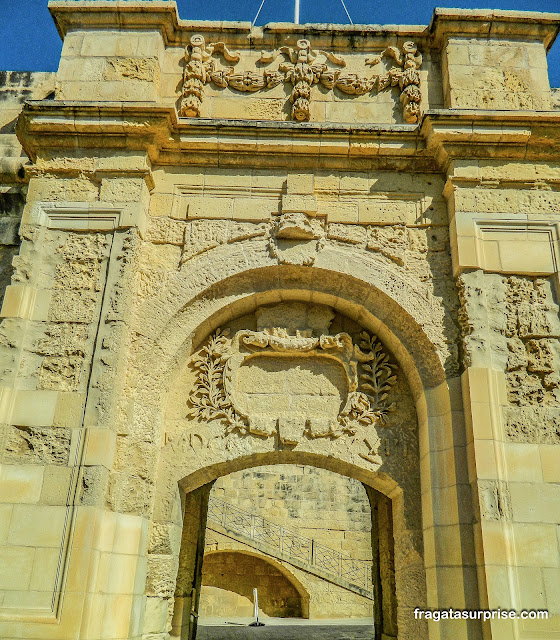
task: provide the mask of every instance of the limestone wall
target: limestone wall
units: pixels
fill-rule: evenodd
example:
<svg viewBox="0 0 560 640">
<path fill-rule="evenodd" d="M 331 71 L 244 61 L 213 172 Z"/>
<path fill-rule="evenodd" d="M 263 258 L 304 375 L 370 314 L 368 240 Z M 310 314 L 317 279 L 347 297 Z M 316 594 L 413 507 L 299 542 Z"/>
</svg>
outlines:
<svg viewBox="0 0 560 640">
<path fill-rule="evenodd" d="M 277 465 L 270 467 L 259 467 L 221 477 L 213 486 L 211 494 L 225 501 L 280 525 L 295 529 L 302 535 L 313 539 L 356 559 L 371 561 L 371 513 L 368 499 L 362 484 L 356 481 L 318 468 L 295 465 Z"/>
<path fill-rule="evenodd" d="M 254 613 L 253 589 L 257 587 L 259 596 L 259 613 L 269 617 L 299 618 L 303 617 L 302 599 L 297 589 L 281 571 L 262 558 L 232 551 L 226 552 L 211 553 L 206 556 L 203 569 L 203 585 L 199 612 L 202 617 L 218 617 L 225 620 L 232 617 L 252 617 Z"/>
<path fill-rule="evenodd" d="M 254 610 L 248 610 L 248 603 L 253 604 L 252 589 L 256 586 L 259 590 L 259 603 L 261 598 L 261 588 L 270 606 L 277 607 L 274 614 L 267 613 L 267 607 L 260 607 L 262 614 L 280 617 L 300 617 L 314 619 L 372 618 L 374 605 L 371 599 L 315 574 L 287 562 L 256 551 L 251 545 L 219 532 L 207 531 L 206 558 L 213 558 L 211 569 L 212 576 L 205 577 L 206 570 L 204 566 L 200 604 L 201 616 L 217 616 L 223 619 L 230 617 L 251 617 Z M 281 582 L 284 596 L 277 599 L 262 577 L 269 574 L 280 575 L 285 578 Z M 227 572 L 234 564 L 240 564 L 239 569 L 233 571 L 233 581 Z M 261 565 L 258 561 L 266 562 L 269 566 Z M 293 597 L 296 588 L 297 602 Z M 286 580 L 292 585 L 288 589 Z M 232 597 L 232 592 L 240 597 Z"/>
<path fill-rule="evenodd" d="M 15 134 L 15 126 L 24 104 L 25 100 L 45 98 L 54 91 L 55 73 L 0 71 L 0 299 L 3 299 L 4 292 L 12 277 L 12 261 L 17 253 L 20 242 L 18 231 L 25 201 L 26 190 L 24 165 L 27 159 Z"/>
<path fill-rule="evenodd" d="M 281 526 L 352 558 L 372 563 L 371 508 L 364 487 L 357 481 L 319 468 L 297 465 L 276 465 L 254 468 L 224 476 L 216 481 L 210 495 Z M 289 573 L 295 575 L 304 588 L 309 601 L 304 608 L 307 615 L 313 618 L 368 617 L 372 615 L 372 601 L 309 572 L 280 561 Z M 244 584 L 244 597 L 251 596 L 253 587 L 265 587 L 265 599 L 270 590 L 260 578 L 253 578 L 263 572 L 253 571 L 251 556 L 241 556 L 234 562 L 230 556 L 222 556 L 229 564 L 222 566 L 219 557 L 210 554 L 205 561 L 203 572 L 203 584 L 214 588 L 204 588 L 201 595 L 202 615 L 218 615 L 220 598 L 225 589 L 240 593 L 238 582 Z M 208 551 L 231 549 L 241 549 L 259 555 L 259 550 L 213 530 L 211 520 L 206 531 L 206 547 Z M 221 615 L 247 616 L 247 601 L 234 601 L 226 598 Z M 285 617 L 302 617 L 301 602 L 297 616 L 287 603 L 277 610 L 284 608 L 282 614 L 270 613 L 263 605 L 263 611 L 269 615 L 281 615 Z M 207 559 L 213 559 L 211 576 L 221 567 L 221 578 L 219 586 L 215 577 L 205 577 Z M 230 578 L 228 571 L 237 561 L 240 566 Z"/>
</svg>

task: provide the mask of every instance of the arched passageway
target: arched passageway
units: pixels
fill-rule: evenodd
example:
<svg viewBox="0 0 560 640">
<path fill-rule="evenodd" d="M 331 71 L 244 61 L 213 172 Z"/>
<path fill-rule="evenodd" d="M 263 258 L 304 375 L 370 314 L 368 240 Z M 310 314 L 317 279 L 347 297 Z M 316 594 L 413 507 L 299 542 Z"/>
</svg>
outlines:
<svg viewBox="0 0 560 640">
<path fill-rule="evenodd" d="M 368 478 L 351 467 L 342 466 L 343 475 L 360 480 L 364 485 L 371 508 L 371 574 L 373 598 L 373 622 L 378 637 L 397 638 L 397 614 L 394 520 L 403 521 L 399 512 L 403 509 L 402 495 L 396 490 L 392 500 L 373 487 L 375 479 L 370 477 L 370 484 L 364 481 Z M 213 480 L 185 494 L 183 499 L 184 509 L 183 531 L 175 595 L 172 636 L 184 640 L 194 640 L 197 636 L 197 629 L 200 612 L 200 601 L 204 583 L 204 555 L 209 496 L 215 480 L 227 473 L 206 469 L 204 474 L 211 473 L 216 474 Z M 339 464 L 331 459 L 287 451 L 267 455 L 251 457 L 243 460 L 238 469 L 247 469 L 263 465 L 304 464 L 340 473 Z M 417 593 L 421 593 L 424 587 L 421 569 L 406 580 Z M 227 589 L 245 597 L 249 592 L 248 585 L 242 586 L 243 578 L 241 574 L 236 580 L 236 589 Z M 401 531 L 398 540 L 400 554 L 415 553 L 409 541 L 402 539 Z M 303 599 L 302 615 L 306 617 L 308 603 Z M 185 485 L 189 486 L 189 481 L 198 482 L 193 478 L 185 478 Z M 300 598 L 303 590 L 299 587 Z"/>
<path fill-rule="evenodd" d="M 232 583 L 239 581 L 239 573 L 251 580 L 246 589 L 251 597 L 253 587 L 267 592 L 276 579 L 263 567 L 247 570 L 253 556 L 274 566 L 299 588 L 303 600 L 311 603 L 297 615 L 311 619 L 373 619 L 371 513 L 369 498 L 362 483 L 349 477 L 313 466 L 291 464 L 285 465 L 278 464 L 250 468 L 223 476 L 215 481 L 210 492 L 205 541 L 205 554 L 199 614 L 202 624 L 211 623 L 205 618 L 220 616 L 222 620 L 253 615 L 241 602 L 235 604 L 225 592 L 209 594 L 206 576 L 209 562 L 216 552 L 245 554 L 236 558 L 239 562 L 223 562 L 220 581 L 227 585 L 230 575 Z M 221 598 L 223 607 L 214 606 Z M 280 613 L 270 615 L 296 615 Z"/>
<path fill-rule="evenodd" d="M 257 588 L 259 596 L 259 611 L 267 616 L 283 618 L 304 618 L 308 608 L 308 597 L 301 586 L 297 588 L 293 578 L 289 578 L 286 570 L 281 571 L 277 564 L 257 554 L 235 551 L 216 551 L 205 554 L 202 572 L 202 586 L 198 613 L 200 617 L 249 617 L 253 615 L 253 588 Z"/>
<path fill-rule="evenodd" d="M 399 287 L 388 292 L 386 278 L 381 289 L 333 271 L 312 269 L 273 267 L 230 276 L 213 285 L 206 284 L 195 306 L 183 304 L 164 325 L 156 342 L 151 363 L 166 370 L 166 387 L 162 390 L 165 436 L 159 458 L 153 517 L 155 522 L 181 534 L 181 542 L 170 544 L 167 558 L 154 558 L 154 576 L 165 561 L 174 593 L 167 600 L 172 637 L 194 639 L 201 584 L 206 512 L 212 482 L 226 474 L 260 465 L 293 464 L 317 466 L 358 480 L 366 486 L 377 526 L 372 528 L 372 569 L 377 632 L 389 638 L 428 637 L 425 622 L 414 620 L 413 609 L 426 604 L 426 582 L 437 577 L 424 561 L 424 542 L 433 556 L 434 536 L 429 478 L 440 469 L 432 464 L 430 451 L 452 439 L 452 415 L 437 341 L 425 321 L 421 326 L 413 317 L 426 306 L 420 298 L 408 311 L 400 305 Z M 446 523 L 456 521 L 456 495 L 449 494 Z M 147 593 L 150 606 L 163 606 L 156 589 Z M 254 277 L 258 271 L 260 291 L 254 294 Z M 380 390 L 378 381 L 384 377 L 390 389 Z M 445 474 L 455 473 L 446 457 Z M 298 288 L 294 288 L 293 272 L 298 271 Z"/>
</svg>

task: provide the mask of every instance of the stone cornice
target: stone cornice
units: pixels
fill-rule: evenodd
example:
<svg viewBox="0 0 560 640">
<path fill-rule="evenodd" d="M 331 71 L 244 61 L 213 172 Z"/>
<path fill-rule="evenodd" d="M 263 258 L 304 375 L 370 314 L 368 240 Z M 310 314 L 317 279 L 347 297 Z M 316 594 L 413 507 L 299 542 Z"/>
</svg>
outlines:
<svg viewBox="0 0 560 640">
<path fill-rule="evenodd" d="M 532 40 L 542 41 L 547 49 L 552 45 L 560 29 L 560 13 L 550 13 L 501 10 L 459 9 L 435 8 L 429 30 L 433 37 L 436 45 L 441 46 L 445 39 L 451 36 L 471 38 L 522 38 Z"/>
<path fill-rule="evenodd" d="M 27 102 L 16 130 L 26 153 L 34 161 L 38 155 L 70 154 L 89 149 L 106 153 L 110 150 L 145 151 L 153 164 L 238 165 L 274 167 L 342 168 L 354 170 L 391 169 L 405 168 L 415 171 L 446 171 L 449 163 L 455 158 L 543 160 L 560 158 L 560 112 L 524 112 L 441 110 L 426 112 L 420 125 L 360 125 L 340 123 L 306 123 L 245 120 L 178 118 L 174 108 L 143 103 L 92 103 L 46 100 Z"/>
<path fill-rule="evenodd" d="M 426 144 L 427 149 L 442 168 L 446 169 L 450 161 L 459 158 L 484 159 L 514 159 L 532 161 L 558 160 L 560 156 L 560 111 L 540 112 L 526 111 L 445 110 L 434 110 L 426 113 L 420 126 L 421 135 Z"/>
<path fill-rule="evenodd" d="M 108 151 L 121 149 L 146 151 L 153 164 L 239 165 L 273 167 L 321 166 L 325 168 L 347 167 L 395 169 L 404 158 L 417 170 L 435 170 L 432 160 L 426 153 L 416 125 L 366 125 L 319 123 L 306 123 L 245 120 L 178 118 L 174 107 L 147 105 L 143 103 L 89 103 L 46 100 L 27 102 L 18 123 L 17 133 L 27 155 L 34 161 L 40 154 L 50 155 L 88 149 Z"/>
<path fill-rule="evenodd" d="M 183 20 L 179 18 L 176 3 L 170 0 L 50 0 L 49 8 L 62 39 L 68 31 L 104 29 L 116 30 L 155 30 L 161 32 L 166 45 L 186 45 L 192 33 L 199 32 L 209 36 L 226 37 L 229 46 L 240 48 L 256 48 L 273 46 L 279 42 L 290 46 L 300 37 L 312 37 L 315 46 L 340 51 L 347 49 L 351 37 L 353 50 L 370 47 L 377 41 L 394 42 L 399 38 L 423 40 L 422 47 L 441 46 L 447 36 L 462 35 L 469 37 L 511 37 L 538 40 L 550 47 L 559 30 L 560 14 L 532 12 L 484 10 L 435 9 L 430 25 L 362 25 L 270 23 L 262 27 L 251 27 L 250 22 L 204 21 Z"/>
<path fill-rule="evenodd" d="M 281 40 L 281 44 L 294 44 L 301 37 L 313 37 L 315 46 L 327 46 L 332 49 L 348 49 L 348 38 L 352 37 L 354 44 L 353 49 L 369 45 L 376 39 L 385 42 L 398 38 L 420 38 L 428 35 L 428 27 L 413 25 L 369 25 L 317 24 L 269 23 L 263 26 L 252 27 L 250 22 L 189 20 L 180 19 L 175 1 L 166 0 L 51 0 L 47 5 L 62 39 L 71 30 L 93 30 L 97 29 L 120 30 L 153 30 L 161 32 L 166 45 L 186 45 L 193 33 L 203 33 L 209 37 L 226 38 L 229 46 L 240 48 L 255 48 L 275 46 Z"/>
<path fill-rule="evenodd" d="M 120 30 L 134 30 L 139 29 L 145 31 L 154 30 L 161 31 L 167 44 L 175 44 L 181 42 L 181 32 L 202 31 L 242 33 L 245 37 L 251 31 L 251 22 L 225 21 L 182 20 L 179 17 L 175 0 L 100 0 L 50 0 L 47 5 L 62 39 L 68 31 L 76 29 L 85 30 L 101 29 Z"/>
</svg>

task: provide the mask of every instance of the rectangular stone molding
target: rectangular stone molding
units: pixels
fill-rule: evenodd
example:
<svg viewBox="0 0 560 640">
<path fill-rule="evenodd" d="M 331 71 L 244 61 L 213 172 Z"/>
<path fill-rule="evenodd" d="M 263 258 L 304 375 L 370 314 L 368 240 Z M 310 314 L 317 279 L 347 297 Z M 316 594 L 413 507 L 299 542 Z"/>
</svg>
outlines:
<svg viewBox="0 0 560 640">
<path fill-rule="evenodd" d="M 24 262 L 31 255 L 37 256 L 28 272 L 29 285 L 11 284 L 1 310 L 16 344 L 23 348 L 4 361 L 12 366 L 12 381 L 5 371 L 4 386 L 0 394 L 4 449 L 0 473 L 0 637 L 11 638 L 19 634 L 55 639 L 78 637 L 82 620 L 87 638 L 119 629 L 122 638 L 138 623 L 110 611 L 117 601 L 134 603 L 143 593 L 146 561 L 139 558 L 139 542 L 128 549 L 122 539 L 133 541 L 125 529 L 136 529 L 141 541 L 146 534 L 146 523 L 139 517 L 137 526 L 125 515 L 110 514 L 122 531 L 118 538 L 121 549 L 95 542 L 96 536 L 105 536 L 104 509 L 95 506 L 106 485 L 108 470 L 113 467 L 116 433 L 96 424 L 84 429 L 84 415 L 93 416 L 99 381 L 99 362 L 104 332 L 99 326 L 101 318 L 118 318 L 118 310 L 112 307 L 124 240 L 146 209 L 131 197 L 129 202 L 99 202 L 29 201 L 23 215 L 24 243 L 18 259 Z M 102 561 L 106 566 L 119 567 L 118 573 L 90 571 Z M 113 194 L 126 198 L 126 189 L 117 187 Z M 105 626 L 106 630 L 89 631 L 94 624 Z M 110 197 L 112 185 L 109 181 L 104 192 Z"/>
<path fill-rule="evenodd" d="M 560 221 L 534 220 L 523 214 L 505 216 L 500 214 L 479 214 L 460 211 L 455 213 L 450 226 L 454 272 L 456 276 L 466 269 L 479 269 L 503 273 L 543 276 L 557 273 L 560 255 L 559 237 Z"/>
<path fill-rule="evenodd" d="M 351 223 L 365 225 L 420 225 L 438 221 L 442 214 L 441 208 L 434 212 L 435 190 L 427 188 L 427 192 L 409 191 L 408 181 L 395 178 L 392 184 L 393 190 L 375 191 L 373 186 L 376 181 L 365 174 L 359 178 L 351 178 L 345 181 L 329 180 L 327 176 L 317 176 L 314 182 L 309 180 L 296 187 L 290 186 L 290 180 L 281 180 L 276 172 L 270 171 L 268 176 L 256 172 L 252 175 L 242 171 L 228 170 L 221 172 L 209 170 L 197 176 L 177 175 L 175 183 L 162 183 L 158 180 L 150 201 L 150 217 L 170 217 L 175 220 L 232 220 L 242 222 L 266 222 L 283 213 L 302 212 L 311 217 L 319 217 L 327 223 Z M 294 189 L 302 190 L 309 187 L 311 193 L 293 193 Z M 175 234 L 170 230 L 168 240 Z M 286 188 L 290 193 L 282 194 Z"/>
<path fill-rule="evenodd" d="M 115 204 L 111 202 L 96 201 L 95 203 L 54 201 L 56 202 L 37 201 L 26 206 L 22 220 L 22 224 L 37 225 L 52 229 L 72 231 L 109 232 L 134 226 L 142 226 L 142 219 L 138 220 L 138 207 L 135 203 L 127 204 Z"/>
</svg>

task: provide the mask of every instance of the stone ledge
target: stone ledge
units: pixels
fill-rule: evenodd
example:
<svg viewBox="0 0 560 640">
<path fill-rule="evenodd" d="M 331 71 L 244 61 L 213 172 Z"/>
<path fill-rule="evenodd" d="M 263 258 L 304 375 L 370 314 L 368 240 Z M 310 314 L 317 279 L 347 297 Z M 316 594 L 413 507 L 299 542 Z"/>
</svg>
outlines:
<svg viewBox="0 0 560 640">
<path fill-rule="evenodd" d="M 54 132 L 58 154 L 63 149 L 106 149 L 109 138 L 113 149 L 135 149 L 147 152 L 151 162 L 159 164 L 191 164 L 256 165 L 264 167 L 324 168 L 326 162 L 330 168 L 350 168 L 354 170 L 399 169 L 404 161 L 414 171 L 443 171 L 454 157 L 472 157 L 472 145 L 477 144 L 477 158 L 520 158 L 524 160 L 543 160 L 557 156 L 560 145 L 560 111 L 433 110 L 426 112 L 419 125 L 356 125 L 352 123 L 308 123 L 222 119 L 200 119 L 178 118 L 174 107 L 144 103 L 100 103 L 45 101 L 28 101 L 18 124 L 18 135 L 27 154 L 34 160 L 42 150 L 52 153 Z M 92 112 L 97 117 L 92 125 Z"/>
<path fill-rule="evenodd" d="M 261 27 L 252 27 L 249 22 L 180 20 L 175 2 L 162 0 L 117 2 L 104 2 L 56 0 L 49 2 L 49 8 L 62 39 L 68 31 L 79 29 L 135 30 L 139 29 L 160 31 L 167 45 L 185 45 L 192 32 L 219 34 L 227 32 L 235 46 L 267 46 L 280 35 L 293 34 L 293 41 L 312 30 L 316 39 L 330 43 L 334 32 L 340 34 L 343 40 L 352 37 L 373 38 L 381 36 L 386 39 L 388 35 L 431 39 L 440 44 L 448 33 L 460 33 L 481 37 L 506 35 L 542 40 L 547 47 L 552 44 L 560 23 L 560 14 L 522 11 L 485 10 L 435 9 L 429 26 L 417 25 L 308 24 L 298 25 L 291 23 L 270 23 Z"/>
<path fill-rule="evenodd" d="M 551 46 L 560 28 L 560 13 L 547 13 L 531 11 L 467 9 L 435 8 L 429 28 L 437 44 L 441 45 L 445 38 L 451 35 L 462 35 L 466 37 L 477 37 L 481 39 L 502 37 L 531 39 L 543 42 L 547 49 Z"/>
</svg>

